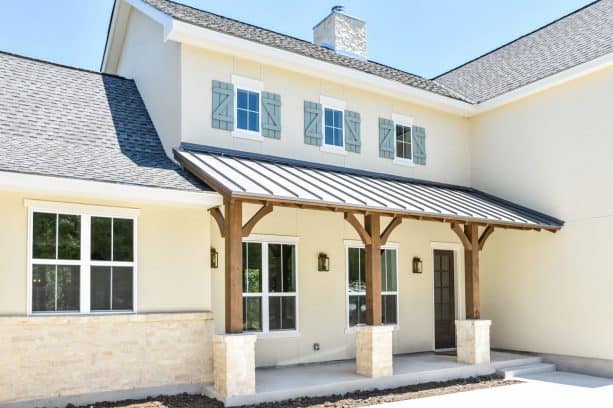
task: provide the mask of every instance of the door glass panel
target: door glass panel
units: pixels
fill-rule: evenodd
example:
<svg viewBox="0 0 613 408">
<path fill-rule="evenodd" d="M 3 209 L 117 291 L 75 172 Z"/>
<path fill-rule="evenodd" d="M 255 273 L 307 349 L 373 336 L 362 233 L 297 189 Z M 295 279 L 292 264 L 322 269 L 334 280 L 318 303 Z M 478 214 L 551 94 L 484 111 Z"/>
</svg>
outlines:
<svg viewBox="0 0 613 408">
<path fill-rule="evenodd" d="M 243 297 L 243 317 L 244 329 L 247 331 L 262 331 L 261 310 L 261 297 L 257 296 L 258 297 Z"/>
<path fill-rule="evenodd" d="M 383 324 L 397 324 L 397 309 L 396 305 L 397 299 L 397 295 L 382 295 L 382 315 L 383 313 L 382 320 Z"/>
</svg>

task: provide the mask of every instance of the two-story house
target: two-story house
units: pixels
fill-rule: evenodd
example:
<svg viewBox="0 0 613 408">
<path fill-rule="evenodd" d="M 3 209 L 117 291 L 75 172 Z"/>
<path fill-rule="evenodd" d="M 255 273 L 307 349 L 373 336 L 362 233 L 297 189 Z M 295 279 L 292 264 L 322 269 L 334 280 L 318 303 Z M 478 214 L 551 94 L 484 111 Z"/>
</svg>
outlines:
<svg viewBox="0 0 613 408">
<path fill-rule="evenodd" d="M 0 403 L 42 405 L 181 392 L 204 392 L 230 405 L 492 373 L 504 367 L 549 361 L 561 368 L 613 376 L 612 328 L 607 322 L 613 304 L 608 259 L 613 206 L 608 115 L 613 78 L 613 0 L 598 1 L 432 80 L 368 60 L 365 22 L 336 7 L 313 28 L 313 43 L 166 0 L 115 0 L 101 71 L 91 72 L 0 52 L 0 331 Z M 333 365 L 295 365 L 335 361 Z M 304 368 L 309 376 L 291 377 Z M 290 366 L 290 371 L 261 369 Z"/>
</svg>

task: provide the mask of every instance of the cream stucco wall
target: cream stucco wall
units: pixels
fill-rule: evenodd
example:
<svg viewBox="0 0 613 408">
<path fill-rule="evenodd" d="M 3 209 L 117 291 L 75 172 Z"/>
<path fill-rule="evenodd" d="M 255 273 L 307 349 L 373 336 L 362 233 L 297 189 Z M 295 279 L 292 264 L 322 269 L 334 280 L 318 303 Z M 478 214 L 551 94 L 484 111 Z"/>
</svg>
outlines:
<svg viewBox="0 0 613 408">
<path fill-rule="evenodd" d="M 472 185 L 478 188 L 561 218 L 567 223 L 558 234 L 496 231 L 482 253 L 482 316 L 492 319 L 492 346 L 504 348 L 609 359 L 613 359 L 613 326 L 608 323 L 613 309 L 610 230 L 613 226 L 613 141 L 610 116 L 613 85 L 613 69 L 609 68 L 477 117 L 472 120 Z"/>
<path fill-rule="evenodd" d="M 25 315 L 27 311 L 27 238 L 28 230 L 27 209 L 24 205 L 24 199 L 51 201 L 131 208 L 139 209 L 137 238 L 138 312 L 201 311 L 211 310 L 209 254 L 209 218 L 203 208 L 169 207 L 132 202 L 91 200 L 76 194 L 71 197 L 32 193 L 0 191 L 0 218 L 2 227 L 0 231 L 0 315 Z"/>
<path fill-rule="evenodd" d="M 181 52 L 181 71 L 182 141 L 187 142 L 261 153 L 407 176 L 468 185 L 470 166 L 468 130 L 468 120 L 398 100 L 282 69 L 223 54 L 213 52 L 183 44 Z M 230 131 L 211 128 L 211 88 L 213 80 L 231 82 L 233 74 L 263 82 L 263 90 L 280 94 L 282 99 L 282 135 L 280 140 L 265 138 L 262 142 L 233 137 Z M 319 147 L 304 144 L 304 101 L 319 102 L 322 95 L 345 101 L 347 109 L 361 113 L 362 153 L 341 155 L 320 151 Z M 427 166 L 406 167 L 394 164 L 392 160 L 380 158 L 378 154 L 378 117 L 391 119 L 393 112 L 414 118 L 415 124 L 426 128 Z"/>
<path fill-rule="evenodd" d="M 344 219 L 342 213 L 284 208 L 277 208 L 259 222 L 251 235 L 277 235 L 298 237 L 298 315 L 299 335 L 287 337 L 260 336 L 256 342 L 256 365 L 265 366 L 353 358 L 355 354 L 355 333 L 346 333 L 346 267 L 345 240 L 360 240 L 354 230 Z M 398 243 L 399 327 L 393 334 L 393 353 L 403 353 L 433 350 L 434 323 L 432 242 L 458 242 L 446 223 L 405 221 L 392 233 L 389 243 Z M 220 251 L 220 268 L 212 271 L 212 297 L 217 333 L 224 333 L 224 293 L 223 242 L 214 221 L 211 226 L 211 245 Z M 317 256 L 319 252 L 327 252 L 331 261 L 331 270 L 327 272 L 317 272 Z M 411 261 L 414 255 L 423 259 L 423 274 L 412 274 Z M 258 208 L 249 204 L 243 213 L 245 222 Z M 320 343 L 320 351 L 313 351 L 314 342 Z M 383 218 L 382 225 L 387 225 L 388 220 Z"/>
<path fill-rule="evenodd" d="M 134 8 L 129 8 L 129 19 L 116 73 L 127 78 L 134 79 L 168 156 L 172 158 L 172 148 L 178 146 L 181 136 L 181 119 L 180 52 L 181 44 L 174 42 L 163 42 L 163 27 Z"/>
</svg>

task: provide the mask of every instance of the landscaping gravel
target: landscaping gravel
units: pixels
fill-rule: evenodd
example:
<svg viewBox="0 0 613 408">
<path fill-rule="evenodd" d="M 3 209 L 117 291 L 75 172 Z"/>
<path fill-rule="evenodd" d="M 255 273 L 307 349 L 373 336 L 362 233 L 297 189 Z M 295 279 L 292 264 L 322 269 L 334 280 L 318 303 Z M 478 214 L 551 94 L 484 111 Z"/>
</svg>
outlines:
<svg viewBox="0 0 613 408">
<path fill-rule="evenodd" d="M 391 389 L 350 392 L 343 395 L 334 395 L 323 397 L 306 397 L 277 402 L 264 403 L 250 406 L 244 408 L 297 408 L 301 407 L 332 408 L 357 407 L 373 405 L 390 402 L 420 398 L 478 389 L 495 387 L 519 383 L 515 380 L 504 380 L 495 376 L 483 376 L 464 379 L 454 380 L 443 382 L 432 382 L 407 386 Z M 133 408 L 222 408 L 223 404 L 216 400 L 201 395 L 185 394 L 170 396 L 163 395 L 142 400 L 128 400 L 112 402 L 102 402 L 81 407 L 105 408 L 110 407 Z M 69 404 L 66 408 L 77 408 Z"/>
</svg>

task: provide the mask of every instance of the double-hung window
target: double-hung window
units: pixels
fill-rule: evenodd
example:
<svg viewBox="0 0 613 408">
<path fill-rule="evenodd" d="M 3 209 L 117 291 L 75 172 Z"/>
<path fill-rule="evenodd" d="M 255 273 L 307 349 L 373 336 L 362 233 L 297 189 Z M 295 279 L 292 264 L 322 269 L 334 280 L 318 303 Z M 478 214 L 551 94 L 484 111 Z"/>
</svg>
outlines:
<svg viewBox="0 0 613 408">
<path fill-rule="evenodd" d="M 392 118 L 394 123 L 395 137 L 395 154 L 394 161 L 396 164 L 407 165 L 413 165 L 413 156 L 412 133 L 413 118 L 398 114 L 393 113 Z"/>
<path fill-rule="evenodd" d="M 343 111 L 330 108 L 324 108 L 324 136 L 325 138 L 324 143 L 330 146 L 343 147 Z"/>
<path fill-rule="evenodd" d="M 278 331 L 297 331 L 297 302 L 296 243 L 290 242 L 245 241 L 243 245 L 243 322 L 245 331 L 273 332 Z"/>
<path fill-rule="evenodd" d="M 237 88 L 237 128 L 243 130 L 254 132 L 260 132 L 260 101 L 259 103 L 260 96 L 258 92 Z"/>
<path fill-rule="evenodd" d="M 366 324 L 366 287 L 364 261 L 365 252 L 363 246 L 357 245 L 351 245 L 347 247 L 347 311 L 348 327 L 352 327 L 357 325 Z M 382 323 L 394 325 L 398 323 L 397 317 L 398 309 L 397 256 L 397 249 L 392 247 L 386 247 L 381 250 L 381 271 Z"/>
<path fill-rule="evenodd" d="M 42 203 L 41 208 L 37 208 L 38 202 L 31 202 L 30 206 L 29 291 L 30 304 L 29 313 L 81 313 L 119 311 L 135 311 L 135 226 L 136 218 L 132 215 L 135 210 L 128 210 L 129 216 L 113 216 L 106 208 L 55 203 Z"/>
</svg>

